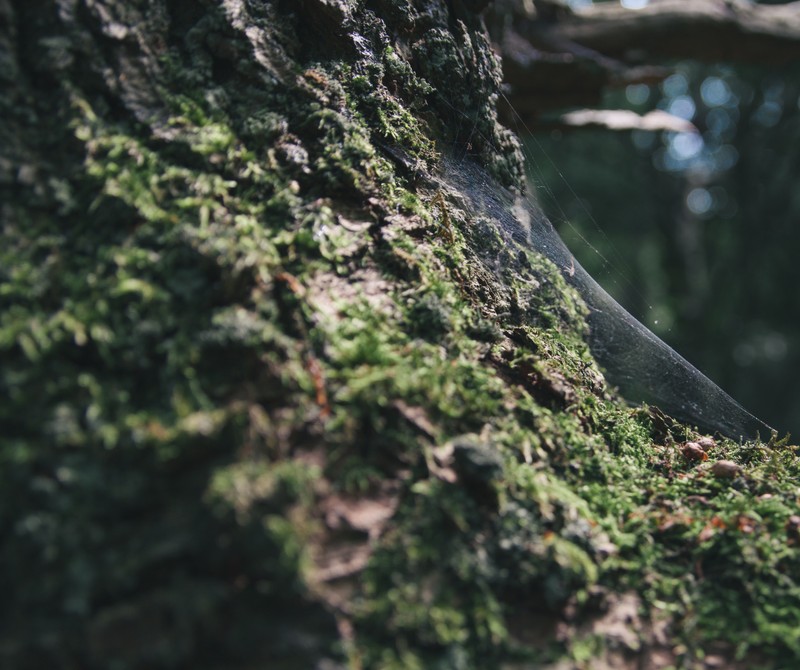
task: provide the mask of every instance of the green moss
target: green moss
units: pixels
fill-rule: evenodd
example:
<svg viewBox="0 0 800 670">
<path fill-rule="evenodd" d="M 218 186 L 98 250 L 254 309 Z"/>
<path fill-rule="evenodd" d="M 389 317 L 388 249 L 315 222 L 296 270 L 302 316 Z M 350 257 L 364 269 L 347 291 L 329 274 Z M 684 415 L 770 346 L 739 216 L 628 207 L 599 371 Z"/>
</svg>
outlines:
<svg viewBox="0 0 800 670">
<path fill-rule="evenodd" d="M 644 408 L 630 409 L 607 388 L 584 342 L 586 308 L 551 262 L 507 240 L 494 220 L 464 211 L 457 193 L 431 186 L 439 152 L 469 141 L 506 186 L 521 186 L 515 140 L 497 124 L 493 106 L 500 70 L 478 27 L 431 15 L 411 47 L 386 48 L 386 26 L 371 14 L 356 20 L 360 46 L 325 62 L 308 42 L 309 64 L 284 51 L 302 37 L 275 35 L 277 9 L 269 4 L 252 21 L 269 47 L 257 52 L 264 69 L 228 61 L 258 48 L 219 12 L 203 19 L 184 54 L 153 63 L 152 114 L 123 113 L 73 86 L 66 127 L 72 169 L 47 175 L 8 202 L 0 249 L 0 409 L 6 440 L 0 452 L 0 521 L 9 541 L 0 556 L 11 619 L 0 639 L 0 658 L 55 667 L 51 647 L 77 667 L 246 667 L 264 657 L 314 665 L 340 642 L 356 668 L 488 668 L 518 661 L 529 666 L 566 659 L 586 668 L 612 652 L 635 657 L 649 640 L 617 644 L 595 626 L 623 593 L 636 600 L 643 636 L 662 617 L 676 667 L 693 667 L 713 644 L 725 644 L 729 656 L 759 653 L 781 668 L 797 661 L 798 592 L 797 448 L 718 442 L 706 463 L 686 461 L 679 443 L 695 433 Z M 327 585 L 318 562 L 343 536 L 367 563 L 349 584 Z M 384 525 L 336 527 L 346 505 L 377 502 L 394 510 Z M 162 614 L 176 625 L 110 648 L 113 632 L 138 630 Z M 413 28 L 405 0 L 382 2 L 402 36 Z M 713 476 L 709 465 L 722 457 L 741 464 L 742 474 L 728 481 Z M 474 123 L 438 126 L 455 108 L 474 114 Z M 311 629 L 300 650 L 286 641 Z"/>
</svg>

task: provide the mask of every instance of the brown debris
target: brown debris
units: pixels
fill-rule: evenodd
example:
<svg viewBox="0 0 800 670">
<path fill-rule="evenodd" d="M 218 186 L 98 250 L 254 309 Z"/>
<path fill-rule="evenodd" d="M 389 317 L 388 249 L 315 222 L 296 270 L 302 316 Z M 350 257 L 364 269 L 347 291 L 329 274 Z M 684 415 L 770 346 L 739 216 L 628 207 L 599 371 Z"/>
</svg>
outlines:
<svg viewBox="0 0 800 670">
<path fill-rule="evenodd" d="M 716 442 L 712 437 L 704 436 L 699 438 L 696 442 L 703 450 L 707 452 L 716 446 Z"/>
<path fill-rule="evenodd" d="M 727 460 L 718 460 L 711 468 L 711 472 L 715 477 L 723 479 L 733 479 L 742 472 L 742 467 L 734 462 Z"/>
<path fill-rule="evenodd" d="M 704 461 L 708 459 L 708 456 L 703 448 L 696 442 L 688 441 L 683 444 L 681 448 L 681 453 L 687 460 L 694 461 Z"/>
<path fill-rule="evenodd" d="M 323 370 L 317 358 L 310 354 L 306 358 L 306 366 L 307 370 L 311 376 L 314 386 L 316 403 L 320 408 L 320 417 L 327 418 L 331 413 L 331 409 L 328 401 L 328 397 Z"/>
</svg>

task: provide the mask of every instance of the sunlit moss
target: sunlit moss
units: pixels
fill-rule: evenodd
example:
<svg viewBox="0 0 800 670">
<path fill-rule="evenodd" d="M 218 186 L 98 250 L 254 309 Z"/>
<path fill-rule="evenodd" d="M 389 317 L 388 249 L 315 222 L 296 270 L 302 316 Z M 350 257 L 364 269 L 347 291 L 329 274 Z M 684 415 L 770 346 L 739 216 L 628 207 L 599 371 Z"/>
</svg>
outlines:
<svg viewBox="0 0 800 670">
<path fill-rule="evenodd" d="M 612 646 L 592 625 L 620 593 L 633 594 L 647 626 L 662 615 L 677 664 L 690 667 L 713 641 L 745 654 L 751 648 L 790 663 L 800 655 L 795 638 L 800 598 L 794 576 L 800 539 L 793 525 L 800 468 L 795 447 L 719 442 L 699 464 L 682 457 L 678 442 L 694 434 L 685 425 L 663 430 L 648 410 L 629 408 L 608 389 L 584 342 L 586 308 L 552 262 L 507 241 L 490 217 L 464 212 L 459 195 L 434 182 L 445 131 L 423 121 L 423 109 L 443 110 L 442 95 L 482 113 L 477 126 L 485 136 L 507 139 L 508 154 L 487 156 L 493 145 L 477 147 L 507 185 L 519 172 L 513 145 L 485 104 L 497 85 L 498 65 L 480 36 L 460 25 L 462 43 L 440 26 L 411 49 L 426 60 L 416 75 L 399 50 L 383 50 L 349 64 L 312 64 L 292 72 L 297 90 L 265 89 L 252 110 L 203 93 L 213 84 L 199 65 L 177 83 L 175 63 L 163 75 L 165 112 L 148 125 L 119 117 L 74 91 L 69 138 L 81 147 L 78 167 L 52 187 L 60 209 L 36 209 L 34 193 L 20 195 L 0 250 L 0 353 L 6 442 L 0 452 L 1 518 L 12 539 L 2 573 L 25 586 L 9 596 L 16 613 L 14 644 L 39 645 L 26 621 L 40 623 L 61 649 L 78 650 L 85 628 L 106 633 L 114 620 L 146 622 L 151 602 L 166 602 L 181 630 L 164 636 L 151 664 L 221 667 L 203 656 L 201 638 L 212 637 L 230 656 L 256 654 L 274 624 L 305 630 L 309 614 L 341 617 L 330 638 L 351 630 L 337 655 L 365 668 L 477 668 L 572 659 L 589 667 Z M 330 499 L 367 500 L 390 489 L 395 511 L 380 533 L 347 528 L 369 551 L 346 602 L 336 601 L 320 585 L 314 562 L 334 533 Z M 441 77 L 464 72 L 466 47 L 485 60 L 482 76 L 447 87 Z M 107 666 L 140 667 L 136 645 L 101 657 Z M 738 478 L 716 479 L 709 465 L 723 456 L 744 467 Z M 408 3 L 391 2 L 398 18 Z M 42 605 L 55 615 L 38 620 Z M 143 588 L 149 595 L 126 605 Z"/>
</svg>

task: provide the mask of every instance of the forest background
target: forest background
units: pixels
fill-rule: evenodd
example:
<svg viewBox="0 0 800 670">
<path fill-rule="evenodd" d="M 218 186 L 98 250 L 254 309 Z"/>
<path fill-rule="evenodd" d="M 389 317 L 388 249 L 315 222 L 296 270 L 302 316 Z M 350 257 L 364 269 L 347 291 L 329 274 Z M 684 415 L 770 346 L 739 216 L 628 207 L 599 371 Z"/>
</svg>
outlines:
<svg viewBox="0 0 800 670">
<path fill-rule="evenodd" d="M 635 84 L 605 93 L 601 108 L 634 110 L 641 115 L 659 108 L 693 123 L 698 132 L 590 129 L 575 131 L 566 126 L 535 134 L 528 144 L 533 174 L 546 183 L 536 191 L 569 247 L 591 274 L 634 315 L 762 420 L 781 431 L 800 434 L 800 392 L 791 377 L 800 364 L 800 293 L 797 289 L 797 251 L 800 247 L 800 151 L 800 67 L 796 64 L 755 66 L 751 63 L 704 64 L 695 60 L 673 62 L 674 73 L 657 84 Z"/>
</svg>

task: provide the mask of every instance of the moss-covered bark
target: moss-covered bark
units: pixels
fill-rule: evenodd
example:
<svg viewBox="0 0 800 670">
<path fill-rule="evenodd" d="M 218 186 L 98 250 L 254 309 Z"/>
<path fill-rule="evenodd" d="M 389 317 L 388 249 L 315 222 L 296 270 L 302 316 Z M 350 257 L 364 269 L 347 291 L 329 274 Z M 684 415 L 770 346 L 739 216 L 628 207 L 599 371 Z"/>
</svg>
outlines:
<svg viewBox="0 0 800 670">
<path fill-rule="evenodd" d="M 12 668 L 357 668 L 600 667 L 650 662 L 695 668 L 715 653 L 781 668 L 799 659 L 800 591 L 798 583 L 797 457 L 794 448 L 719 443 L 709 453 L 737 461 L 743 469 L 727 480 L 683 456 L 678 443 L 692 434 L 655 413 L 626 407 L 606 389 L 585 345 L 581 302 L 549 262 L 507 240 L 492 220 L 469 211 L 459 193 L 438 179 L 442 153 L 477 152 L 502 186 L 522 189 L 522 165 L 515 138 L 497 123 L 494 104 L 501 73 L 481 24 L 481 2 L 430 0 L 305 0 L 301 2 L 53 1 L 29 3 L 1 1 L 3 60 L 0 282 L 0 495 L 2 610 L 0 661 Z"/>
</svg>

